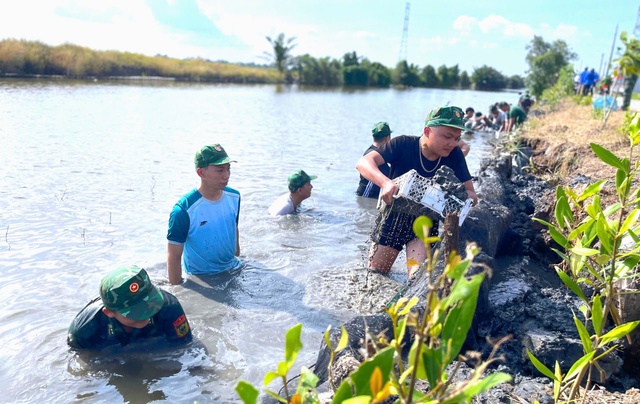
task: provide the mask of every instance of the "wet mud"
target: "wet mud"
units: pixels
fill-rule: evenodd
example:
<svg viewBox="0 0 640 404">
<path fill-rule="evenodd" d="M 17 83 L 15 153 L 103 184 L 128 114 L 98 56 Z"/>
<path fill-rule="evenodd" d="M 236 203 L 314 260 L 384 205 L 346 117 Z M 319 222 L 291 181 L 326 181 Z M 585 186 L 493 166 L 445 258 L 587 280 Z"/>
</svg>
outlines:
<svg viewBox="0 0 640 404">
<path fill-rule="evenodd" d="M 527 357 L 527 348 L 551 369 L 556 360 L 565 372 L 584 353 L 573 320 L 573 313 L 581 316 L 578 309 L 582 302 L 560 282 L 552 266 L 561 260 L 552 249 L 557 247 L 547 234 L 546 230 L 531 218 L 536 217 L 552 222 L 555 189 L 536 177 L 521 173 L 517 164 L 508 154 L 484 162 L 476 180 L 479 204 L 473 208 L 460 230 L 460 245 L 462 250 L 467 242 L 476 242 L 483 252 L 475 258 L 474 267 L 481 271 L 484 264 L 492 269 L 481 290 L 474 322 L 463 349 L 478 351 L 486 358 L 492 350 L 491 341 L 510 335 L 510 340 L 501 345 L 498 353 L 505 359 L 490 368 L 489 372 L 500 371 L 511 375 L 513 380 L 475 398 L 476 403 L 498 403 L 529 402 L 552 403 L 552 382 L 535 369 Z M 349 348 L 338 354 L 341 370 L 335 373 L 346 376 L 348 367 L 365 358 L 367 335 L 390 334 L 390 320 L 375 310 L 398 296 L 423 296 L 426 282 L 417 277 L 406 281 L 397 288 L 389 288 L 386 281 L 370 282 L 372 274 L 367 275 L 368 288 L 361 289 L 370 297 L 359 298 L 351 295 L 353 301 L 366 302 L 364 311 L 356 311 L 352 320 L 343 323 L 350 335 Z M 639 384 L 637 367 L 624 363 L 624 350 L 620 348 L 599 361 L 604 373 L 604 380 L 594 373 L 592 380 L 607 390 L 623 392 Z M 329 351 L 322 343 L 315 369 L 320 378 L 320 384 L 327 382 L 328 373 Z M 333 327 L 331 338 L 335 346 L 340 336 L 339 327 Z M 472 370 L 463 363 L 457 377 L 462 378 Z M 360 289 L 352 276 L 352 292 Z M 388 290 L 374 293 L 376 285 Z M 418 309 L 425 309 L 422 301 Z M 361 283 L 365 277 L 359 276 Z"/>
</svg>

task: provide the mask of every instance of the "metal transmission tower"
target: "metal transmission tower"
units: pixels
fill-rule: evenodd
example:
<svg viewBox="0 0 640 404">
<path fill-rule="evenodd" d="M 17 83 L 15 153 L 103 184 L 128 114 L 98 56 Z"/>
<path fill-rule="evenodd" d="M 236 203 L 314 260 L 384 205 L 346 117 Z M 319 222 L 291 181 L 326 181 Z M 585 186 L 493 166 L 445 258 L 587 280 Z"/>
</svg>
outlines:
<svg viewBox="0 0 640 404">
<path fill-rule="evenodd" d="M 637 18 L 634 30 L 634 35 L 636 38 L 640 37 L 640 5 L 638 10 L 637 17 Z"/>
<path fill-rule="evenodd" d="M 405 8 L 405 15 L 403 32 L 401 42 L 399 55 L 398 62 L 407 61 L 407 48 L 408 30 L 409 20 L 410 8 L 410 4 L 408 1 Z"/>
</svg>

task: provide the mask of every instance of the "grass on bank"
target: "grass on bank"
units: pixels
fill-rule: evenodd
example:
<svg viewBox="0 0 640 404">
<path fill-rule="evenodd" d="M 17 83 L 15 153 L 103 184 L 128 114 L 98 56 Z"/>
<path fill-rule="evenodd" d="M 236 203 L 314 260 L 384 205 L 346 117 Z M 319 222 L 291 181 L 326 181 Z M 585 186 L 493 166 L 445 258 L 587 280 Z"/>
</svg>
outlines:
<svg viewBox="0 0 640 404">
<path fill-rule="evenodd" d="M 108 51 L 97 51 L 89 48 L 68 44 L 57 46 L 50 46 L 40 42 L 17 40 L 2 40 L 0 44 L 0 75 L 32 75 L 63 76 L 73 78 L 85 78 L 94 77 L 103 78 L 136 76 L 145 77 L 166 77 L 181 81 L 228 83 L 247 83 L 264 84 L 277 83 L 280 78 L 279 73 L 273 68 L 254 66 L 248 66 L 219 62 L 214 62 L 199 58 L 189 59 L 174 59 L 159 55 L 153 57 L 128 52 Z"/>
<path fill-rule="evenodd" d="M 603 128 L 602 115 L 593 112 L 591 105 L 579 105 L 569 98 L 565 98 L 556 105 L 553 111 L 541 109 L 531 117 L 520 133 L 521 141 L 534 149 L 533 163 L 535 174 L 544 178 L 554 185 L 565 185 L 579 174 L 592 178 L 603 178 L 612 179 L 615 175 L 615 171 L 612 167 L 605 164 L 595 155 L 589 145 L 593 142 L 603 146 L 616 154 L 627 155 L 629 144 L 626 135 L 619 130 L 624 124 L 625 116 L 625 111 L 613 111 Z"/>
</svg>

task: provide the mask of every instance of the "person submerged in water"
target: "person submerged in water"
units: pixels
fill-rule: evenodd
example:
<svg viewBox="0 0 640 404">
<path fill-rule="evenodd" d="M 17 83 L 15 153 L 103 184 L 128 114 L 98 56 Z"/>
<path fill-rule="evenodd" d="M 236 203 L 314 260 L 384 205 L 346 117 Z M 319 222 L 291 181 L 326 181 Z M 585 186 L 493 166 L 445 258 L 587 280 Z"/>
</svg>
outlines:
<svg viewBox="0 0 640 404">
<path fill-rule="evenodd" d="M 135 341 L 144 341 L 154 337 L 162 337 L 170 343 L 186 343 L 192 340 L 192 333 L 183 308 L 175 296 L 154 286 L 150 280 L 146 271 L 135 266 L 116 268 L 103 278 L 100 285 L 100 296 L 92 300 L 76 315 L 69 328 L 66 344 L 75 349 L 98 351 L 113 345 L 126 345 Z"/>
<path fill-rule="evenodd" d="M 274 201 L 269 208 L 268 211 L 271 216 L 285 215 L 289 214 L 296 213 L 298 208 L 303 201 L 311 196 L 311 191 L 314 187 L 310 182 L 318 177 L 314 175 L 309 175 L 302 170 L 297 170 L 288 177 L 288 185 L 289 193 L 284 194 Z"/>
</svg>

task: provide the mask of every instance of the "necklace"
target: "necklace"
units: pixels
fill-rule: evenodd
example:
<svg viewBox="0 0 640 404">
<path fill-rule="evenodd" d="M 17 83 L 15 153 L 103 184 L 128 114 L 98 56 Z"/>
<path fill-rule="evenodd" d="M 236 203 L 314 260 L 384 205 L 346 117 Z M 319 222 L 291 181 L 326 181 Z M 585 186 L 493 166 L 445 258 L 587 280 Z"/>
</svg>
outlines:
<svg viewBox="0 0 640 404">
<path fill-rule="evenodd" d="M 430 173 L 434 171 L 438 168 L 439 165 L 441 160 L 441 155 L 438 159 L 435 164 L 434 168 L 430 170 L 427 170 L 422 162 L 423 156 L 421 152 L 421 148 L 420 145 L 418 150 L 419 152 L 419 160 L 422 168 L 426 173 Z"/>
</svg>

